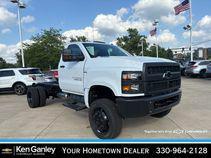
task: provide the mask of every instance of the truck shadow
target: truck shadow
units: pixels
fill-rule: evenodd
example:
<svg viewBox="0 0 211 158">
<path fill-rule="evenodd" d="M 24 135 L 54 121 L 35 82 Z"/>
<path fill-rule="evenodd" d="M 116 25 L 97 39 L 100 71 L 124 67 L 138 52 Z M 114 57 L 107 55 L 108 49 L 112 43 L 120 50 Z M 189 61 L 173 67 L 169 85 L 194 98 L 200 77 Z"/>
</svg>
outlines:
<svg viewBox="0 0 211 158">
<path fill-rule="evenodd" d="M 123 120 L 123 124 L 124 128 L 137 128 L 143 125 L 145 125 L 158 122 L 160 120 L 149 116 L 145 116 L 145 117 L 136 118 L 132 118 Z"/>
</svg>

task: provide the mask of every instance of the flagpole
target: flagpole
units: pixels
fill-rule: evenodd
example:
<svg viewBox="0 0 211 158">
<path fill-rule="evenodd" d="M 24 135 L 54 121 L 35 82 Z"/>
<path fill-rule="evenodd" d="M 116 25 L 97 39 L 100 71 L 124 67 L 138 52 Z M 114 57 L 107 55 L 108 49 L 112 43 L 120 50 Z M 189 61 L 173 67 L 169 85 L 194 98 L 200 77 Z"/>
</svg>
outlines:
<svg viewBox="0 0 211 158">
<path fill-rule="evenodd" d="M 159 57 L 158 50 L 158 42 L 157 33 L 156 36 L 156 49 L 157 59 Z"/>
<path fill-rule="evenodd" d="M 193 61 L 193 57 L 192 46 L 192 2 L 193 1 L 189 0 L 190 6 L 189 14 L 190 16 L 190 49 L 191 57 L 191 61 Z"/>
<path fill-rule="evenodd" d="M 156 21 L 156 49 L 157 59 L 159 57 L 158 46 L 158 23 L 160 22 Z"/>
</svg>

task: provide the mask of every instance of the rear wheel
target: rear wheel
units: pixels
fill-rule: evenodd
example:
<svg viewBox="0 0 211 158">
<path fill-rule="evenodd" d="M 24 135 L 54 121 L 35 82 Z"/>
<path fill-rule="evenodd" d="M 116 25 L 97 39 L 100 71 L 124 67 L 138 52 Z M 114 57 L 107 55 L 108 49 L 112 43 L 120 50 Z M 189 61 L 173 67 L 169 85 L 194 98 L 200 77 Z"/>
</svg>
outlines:
<svg viewBox="0 0 211 158">
<path fill-rule="evenodd" d="M 169 110 L 163 111 L 163 112 L 151 115 L 153 117 L 157 118 L 161 118 L 169 114 L 171 110 L 170 108 Z"/>
<path fill-rule="evenodd" d="M 45 106 L 46 104 L 46 98 L 47 100 L 46 92 L 44 88 L 40 86 L 37 87 L 37 88 L 39 95 L 39 106 Z"/>
<path fill-rule="evenodd" d="M 122 119 L 119 115 L 115 107 L 115 103 L 112 101 L 108 99 L 98 99 L 92 103 L 89 112 L 89 117 L 90 125 L 93 131 L 96 136 L 102 139 L 109 139 L 117 137 L 121 132 L 122 126 Z"/>
<path fill-rule="evenodd" d="M 34 108 L 39 107 L 40 103 L 40 99 L 37 87 L 30 87 L 27 92 L 27 98 L 28 104 L 30 108 Z"/>
<path fill-rule="evenodd" d="M 200 73 L 200 77 L 202 78 L 206 78 L 206 70 L 201 70 Z"/>
<path fill-rule="evenodd" d="M 18 95 L 24 95 L 25 94 L 27 89 L 25 84 L 21 83 L 17 83 L 13 86 L 14 88 L 14 92 Z"/>
</svg>

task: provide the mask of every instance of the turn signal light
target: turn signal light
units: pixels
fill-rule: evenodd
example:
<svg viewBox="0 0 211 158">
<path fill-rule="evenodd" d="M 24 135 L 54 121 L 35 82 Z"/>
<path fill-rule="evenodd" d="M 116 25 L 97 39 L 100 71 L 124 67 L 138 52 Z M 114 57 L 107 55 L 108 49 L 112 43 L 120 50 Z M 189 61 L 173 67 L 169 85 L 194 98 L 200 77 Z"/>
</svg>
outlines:
<svg viewBox="0 0 211 158">
<path fill-rule="evenodd" d="M 127 86 L 122 86 L 122 90 L 125 91 L 130 91 L 131 90 L 131 86 L 129 85 L 125 85 Z"/>
</svg>

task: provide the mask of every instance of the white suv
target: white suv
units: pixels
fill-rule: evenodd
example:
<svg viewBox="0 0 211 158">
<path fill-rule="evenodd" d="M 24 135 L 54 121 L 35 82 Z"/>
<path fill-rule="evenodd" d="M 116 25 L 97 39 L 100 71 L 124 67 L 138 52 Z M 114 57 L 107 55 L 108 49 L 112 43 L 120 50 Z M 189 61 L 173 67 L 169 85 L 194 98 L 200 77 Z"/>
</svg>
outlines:
<svg viewBox="0 0 211 158">
<path fill-rule="evenodd" d="M 26 93 L 27 87 L 39 82 L 45 82 L 45 78 L 43 73 L 37 68 L 9 68 L 7 69 L 0 69 L 0 91 L 13 90 L 18 95 L 22 95 Z"/>
<path fill-rule="evenodd" d="M 206 77 L 206 73 L 207 65 L 211 63 L 211 60 L 194 60 L 196 61 L 192 61 L 188 63 L 188 65 L 185 70 L 185 74 L 188 76 L 192 76 L 196 75 L 194 76 L 199 76 L 203 78 Z"/>
</svg>

